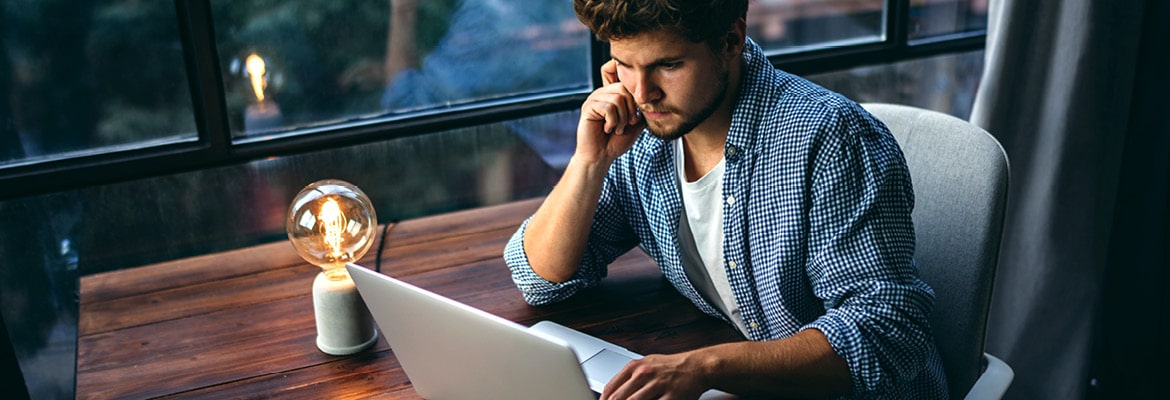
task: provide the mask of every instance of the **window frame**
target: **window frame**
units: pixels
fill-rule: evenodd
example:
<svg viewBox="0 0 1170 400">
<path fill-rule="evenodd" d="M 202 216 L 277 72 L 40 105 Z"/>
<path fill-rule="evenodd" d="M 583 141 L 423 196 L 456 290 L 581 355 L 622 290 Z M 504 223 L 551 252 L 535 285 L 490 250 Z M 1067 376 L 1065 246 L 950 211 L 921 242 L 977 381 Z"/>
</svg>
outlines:
<svg viewBox="0 0 1170 400">
<path fill-rule="evenodd" d="M 229 125 L 222 71 L 213 29 L 210 0 L 175 0 L 175 4 L 197 131 L 197 140 L 27 163 L 19 163 L 0 168 L 0 200 L 238 164 L 256 160 L 386 140 L 575 109 L 588 97 L 588 89 L 540 95 L 524 96 L 484 103 L 473 103 L 452 108 L 303 129 L 294 134 L 233 141 L 233 135 Z M 910 0 L 886 0 L 884 39 L 878 42 L 773 55 L 769 57 L 775 67 L 800 75 L 828 72 L 869 65 L 883 64 L 950 53 L 980 50 L 985 46 L 986 30 L 967 32 L 909 40 Z M 591 42 L 592 87 L 600 86 L 599 66 L 608 59 L 607 45 L 593 38 Z"/>
</svg>

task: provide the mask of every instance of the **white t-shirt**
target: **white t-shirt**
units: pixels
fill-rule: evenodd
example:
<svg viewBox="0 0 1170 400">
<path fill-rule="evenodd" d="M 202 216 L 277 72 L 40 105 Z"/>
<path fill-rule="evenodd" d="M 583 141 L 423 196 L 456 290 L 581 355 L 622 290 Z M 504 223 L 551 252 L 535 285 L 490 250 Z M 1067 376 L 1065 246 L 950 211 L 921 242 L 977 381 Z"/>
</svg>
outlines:
<svg viewBox="0 0 1170 400">
<path fill-rule="evenodd" d="M 683 139 L 675 139 L 675 161 L 683 206 L 680 220 L 679 245 L 683 267 L 696 290 L 733 322 L 739 331 L 746 336 L 747 331 L 727 277 L 723 248 L 723 201 L 721 189 L 725 168 L 725 159 L 720 161 L 712 170 L 694 182 L 687 182 L 685 175 L 685 155 L 683 149 Z"/>
</svg>

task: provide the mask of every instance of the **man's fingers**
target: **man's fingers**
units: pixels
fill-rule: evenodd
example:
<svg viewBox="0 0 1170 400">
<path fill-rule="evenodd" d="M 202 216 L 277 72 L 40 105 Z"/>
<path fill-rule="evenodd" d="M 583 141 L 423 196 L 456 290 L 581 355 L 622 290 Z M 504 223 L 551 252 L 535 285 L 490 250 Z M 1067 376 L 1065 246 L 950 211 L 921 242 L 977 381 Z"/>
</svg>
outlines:
<svg viewBox="0 0 1170 400">
<path fill-rule="evenodd" d="M 601 76 L 603 85 L 614 92 L 621 93 L 626 97 L 624 104 L 626 108 L 625 113 L 626 117 L 623 119 L 627 125 L 637 125 L 640 121 L 641 117 L 638 112 L 637 105 L 627 90 L 623 86 L 613 85 L 620 82 L 617 72 L 617 65 L 616 61 L 611 59 L 601 66 Z"/>
<path fill-rule="evenodd" d="M 604 87 L 620 81 L 617 75 L 617 66 L 615 60 L 608 60 L 601 68 L 601 76 Z"/>
<path fill-rule="evenodd" d="M 604 388 L 601 398 L 602 400 L 617 399 L 622 399 L 628 397 L 632 392 L 630 385 L 627 384 L 631 377 L 632 373 L 629 363 L 611 378 Z"/>
<path fill-rule="evenodd" d="M 585 111 L 584 117 L 599 121 L 603 121 L 603 129 L 605 133 L 622 133 L 627 126 L 635 123 L 633 119 L 633 114 L 630 110 L 636 108 L 629 106 L 629 99 L 625 96 L 614 93 L 595 93 L 588 102 Z"/>
<path fill-rule="evenodd" d="M 640 398 L 654 399 L 659 398 L 661 394 L 661 390 L 650 384 L 654 376 L 652 372 L 640 366 L 639 360 L 633 360 L 621 369 L 611 380 L 606 386 L 603 394 L 608 394 L 602 399 L 617 399 Z"/>
<path fill-rule="evenodd" d="M 610 134 L 617 133 L 621 133 L 625 127 L 627 119 L 626 111 L 625 107 L 610 103 L 611 104 L 607 104 L 607 109 L 605 115 L 605 124 L 604 128 L 605 132 Z"/>
</svg>

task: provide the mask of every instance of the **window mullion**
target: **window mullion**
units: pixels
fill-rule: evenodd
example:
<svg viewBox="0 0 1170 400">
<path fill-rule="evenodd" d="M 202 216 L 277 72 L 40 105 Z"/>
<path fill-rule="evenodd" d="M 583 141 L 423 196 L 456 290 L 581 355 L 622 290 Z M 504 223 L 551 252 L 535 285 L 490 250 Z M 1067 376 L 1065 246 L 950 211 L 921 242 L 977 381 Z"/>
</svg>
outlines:
<svg viewBox="0 0 1170 400">
<path fill-rule="evenodd" d="M 910 0 L 886 0 L 887 4 L 886 35 L 886 42 L 892 45 L 900 53 L 905 51 L 908 46 L 908 41 L 911 21 L 910 18 Z"/>
<path fill-rule="evenodd" d="M 206 161 L 221 160 L 230 156 L 232 140 L 226 109 L 226 100 L 216 44 L 209 0 L 175 0 L 181 32 L 188 71 L 188 78 L 201 148 L 208 153 Z"/>
</svg>

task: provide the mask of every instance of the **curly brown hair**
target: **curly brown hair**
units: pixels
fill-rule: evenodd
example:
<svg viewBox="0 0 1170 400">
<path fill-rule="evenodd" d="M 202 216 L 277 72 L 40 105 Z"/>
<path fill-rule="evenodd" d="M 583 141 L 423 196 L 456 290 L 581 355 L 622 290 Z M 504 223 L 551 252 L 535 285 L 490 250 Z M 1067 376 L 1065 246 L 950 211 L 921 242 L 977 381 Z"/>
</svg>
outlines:
<svg viewBox="0 0 1170 400">
<path fill-rule="evenodd" d="M 663 30 L 676 33 L 693 42 L 706 42 L 715 46 L 738 19 L 745 18 L 748 7 L 748 0 L 574 0 L 574 10 L 579 20 L 603 41 L 626 38 L 643 33 Z"/>
</svg>

